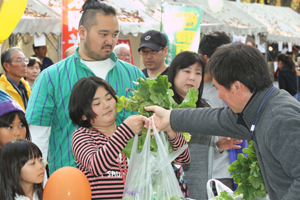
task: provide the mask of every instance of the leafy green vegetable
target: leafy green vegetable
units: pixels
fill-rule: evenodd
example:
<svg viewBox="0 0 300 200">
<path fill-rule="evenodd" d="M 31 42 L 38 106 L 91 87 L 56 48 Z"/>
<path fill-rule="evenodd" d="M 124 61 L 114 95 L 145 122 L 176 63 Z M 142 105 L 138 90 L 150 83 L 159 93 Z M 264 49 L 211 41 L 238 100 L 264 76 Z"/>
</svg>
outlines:
<svg viewBox="0 0 300 200">
<path fill-rule="evenodd" d="M 184 137 L 187 143 L 188 142 L 189 142 L 191 138 L 191 135 L 190 134 L 186 132 L 182 132 L 182 134 Z"/>
<path fill-rule="evenodd" d="M 213 198 L 213 200 L 234 200 L 234 199 L 231 195 L 226 192 L 228 191 L 225 191 L 221 192 L 221 195 Z"/>
<path fill-rule="evenodd" d="M 136 91 L 132 91 L 133 95 L 128 98 L 124 96 L 118 97 L 117 108 L 118 113 L 124 108 L 127 110 L 136 111 L 143 116 L 150 117 L 153 113 L 145 110 L 144 107 L 148 106 L 157 105 L 166 109 L 185 108 L 195 108 L 198 97 L 198 91 L 193 88 L 188 89 L 187 94 L 183 102 L 179 105 L 174 101 L 173 97 L 174 93 L 172 89 L 170 89 L 171 85 L 168 81 L 168 77 L 165 75 L 159 75 L 154 79 L 147 78 L 145 81 L 143 78 L 138 78 L 135 84 L 139 86 Z M 133 137 L 122 151 L 129 159 L 130 157 L 133 141 Z M 141 150 L 143 146 L 147 131 L 144 127 L 142 131 L 142 136 L 139 137 L 139 145 L 138 149 Z M 157 145 L 155 140 L 153 136 L 151 136 L 151 151 L 157 152 Z M 191 137 L 189 133 L 182 133 L 187 141 L 189 141 Z M 172 146 L 169 144 L 169 153 L 173 152 Z"/>
<path fill-rule="evenodd" d="M 257 197 L 265 197 L 267 193 L 265 185 L 259 165 L 257 157 L 254 146 L 253 141 L 250 141 L 250 145 L 248 147 L 243 149 L 243 152 L 248 154 L 246 158 L 242 153 L 238 154 L 238 159 L 231 164 L 228 168 L 228 172 L 233 172 L 232 177 L 234 178 L 234 182 L 238 184 L 238 188 L 234 193 L 235 195 L 242 194 L 244 199 L 247 200 L 253 199 Z"/>
<path fill-rule="evenodd" d="M 174 196 L 169 199 L 171 200 L 184 200 L 186 198 L 175 196 Z"/>
</svg>

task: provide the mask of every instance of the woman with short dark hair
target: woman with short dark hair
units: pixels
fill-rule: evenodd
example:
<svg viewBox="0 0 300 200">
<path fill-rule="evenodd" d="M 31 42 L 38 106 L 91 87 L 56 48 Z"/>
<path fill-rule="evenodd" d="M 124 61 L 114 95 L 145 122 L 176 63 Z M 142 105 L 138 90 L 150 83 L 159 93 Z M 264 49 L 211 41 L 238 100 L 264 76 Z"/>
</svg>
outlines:
<svg viewBox="0 0 300 200">
<path fill-rule="evenodd" d="M 31 89 L 32 87 L 34 83 L 34 82 L 40 73 L 41 72 L 42 64 L 42 63 L 39 58 L 35 57 L 30 57 L 29 59 L 29 63 L 27 65 L 27 72 L 26 81 L 29 83 L 30 87 Z"/>
</svg>

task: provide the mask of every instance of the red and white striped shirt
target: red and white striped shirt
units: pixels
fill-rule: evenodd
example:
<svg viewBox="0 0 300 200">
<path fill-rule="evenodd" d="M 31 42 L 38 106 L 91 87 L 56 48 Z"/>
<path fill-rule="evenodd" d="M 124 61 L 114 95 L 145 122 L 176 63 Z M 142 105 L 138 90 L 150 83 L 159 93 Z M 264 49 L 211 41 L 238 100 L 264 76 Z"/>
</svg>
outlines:
<svg viewBox="0 0 300 200">
<path fill-rule="evenodd" d="M 109 139 L 98 131 L 82 127 L 75 130 L 72 136 L 72 149 L 77 166 L 87 177 L 90 183 L 92 191 L 92 199 L 122 199 L 124 187 L 124 183 L 120 171 L 118 164 L 118 161 L 122 163 L 121 157 L 119 156 L 121 152 L 125 147 L 129 139 L 135 135 L 128 126 L 123 122 Z M 177 133 L 175 138 L 170 141 L 174 150 L 175 150 L 187 143 L 181 133 Z M 187 164 L 190 160 L 189 150 L 187 149 L 177 158 L 175 164 Z"/>
</svg>

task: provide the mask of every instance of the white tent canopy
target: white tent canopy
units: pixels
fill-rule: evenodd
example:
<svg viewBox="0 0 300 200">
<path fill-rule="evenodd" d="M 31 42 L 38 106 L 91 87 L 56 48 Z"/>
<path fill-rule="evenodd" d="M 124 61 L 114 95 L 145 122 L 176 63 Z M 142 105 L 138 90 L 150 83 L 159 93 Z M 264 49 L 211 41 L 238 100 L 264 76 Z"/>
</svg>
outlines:
<svg viewBox="0 0 300 200">
<path fill-rule="evenodd" d="M 135 36 L 139 33 L 143 33 L 149 30 L 160 30 L 161 14 L 161 0 L 154 0 L 150 1 L 144 0 L 123 0 L 119 1 L 113 0 L 107 0 L 110 4 L 116 8 L 119 14 L 118 18 L 120 22 L 120 31 L 123 35 L 127 35 L 129 32 Z M 203 10 L 201 20 L 201 31 L 207 32 L 208 31 L 214 31 L 221 30 L 224 24 L 219 20 L 213 17 L 212 15 Z M 173 0 L 166 0 L 163 2 L 173 5 L 183 5 L 195 7 L 195 6 L 192 2 L 188 2 L 185 0 L 177 0 L 175 4 Z"/>
<path fill-rule="evenodd" d="M 208 0 L 190 0 L 188 1 L 192 2 L 197 5 L 201 5 L 203 6 L 203 10 L 211 14 L 214 18 L 218 19 L 224 24 L 221 30 L 227 33 L 232 34 L 232 33 L 236 35 L 252 35 L 256 36 L 260 33 L 266 33 L 267 31 L 266 27 L 260 22 L 259 21 L 254 19 L 248 14 L 242 11 L 229 1 L 224 1 L 224 5 L 222 10 L 220 12 L 216 13 L 213 12 L 208 4 Z"/>
<path fill-rule="evenodd" d="M 261 22 L 267 27 L 268 33 L 267 40 L 269 41 L 273 41 L 277 42 L 280 41 L 285 42 L 300 43 L 300 34 L 296 29 L 291 26 L 289 21 L 284 22 L 280 17 L 281 13 L 283 15 L 288 13 L 283 7 L 269 6 L 264 5 L 260 4 L 238 3 L 230 2 L 230 3 L 235 5 L 241 9 L 242 10 L 246 12 L 254 18 Z M 282 11 L 277 11 L 280 9 Z M 300 23 L 299 21 L 298 24 Z"/>
<path fill-rule="evenodd" d="M 61 23 L 61 15 L 60 13 L 56 13 L 54 9 L 53 9 L 49 6 L 38 0 L 27 0 L 27 4 L 26 9 L 21 19 L 16 27 L 13 31 L 12 34 L 20 34 L 23 36 L 27 34 L 31 36 L 35 34 L 39 36 L 43 34 L 49 35 L 50 34 L 54 34 L 58 37 L 61 33 L 62 26 Z"/>
<path fill-rule="evenodd" d="M 163 2 L 160 0 L 122 0 L 123 4 L 122 6 L 117 6 L 122 4 L 118 1 L 114 0 L 107 0 L 110 2 L 114 2 L 114 5 L 119 8 L 119 10 L 123 9 L 127 12 L 133 12 L 138 9 L 139 14 L 144 13 L 152 17 L 151 25 L 156 23 L 160 23 L 161 19 L 161 6 L 166 4 L 173 5 L 184 5 L 190 7 L 202 7 L 201 26 L 201 32 L 205 32 L 222 30 L 223 31 L 230 34 L 234 33 L 236 35 L 256 35 L 259 33 L 266 33 L 267 29 L 262 23 L 254 19 L 249 15 L 227 1 L 224 2 L 224 7 L 220 13 L 214 13 L 210 8 L 207 0 L 176 0 L 176 3 L 172 0 L 164 0 Z M 143 27 L 142 22 L 139 26 Z M 129 29 L 129 25 L 127 28 Z"/>
<path fill-rule="evenodd" d="M 299 33 L 300 33 L 300 15 L 292 9 L 288 7 L 284 7 L 274 6 L 265 5 L 264 7 L 263 5 L 263 9 L 272 14 L 276 16 L 276 17 L 284 22 L 293 28 Z"/>
</svg>

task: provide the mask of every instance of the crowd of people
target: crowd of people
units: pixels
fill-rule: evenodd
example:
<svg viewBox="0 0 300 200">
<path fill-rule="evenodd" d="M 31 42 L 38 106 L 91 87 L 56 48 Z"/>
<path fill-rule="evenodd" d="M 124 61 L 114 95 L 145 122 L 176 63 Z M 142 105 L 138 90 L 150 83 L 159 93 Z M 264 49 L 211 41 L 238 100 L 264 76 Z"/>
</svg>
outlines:
<svg viewBox="0 0 300 200">
<path fill-rule="evenodd" d="M 300 162 L 296 159 L 298 154 L 300 104 L 294 97 L 298 87 L 296 68 L 292 57 L 281 53 L 276 57 L 279 68 L 278 79 L 280 90 L 273 86 L 265 59 L 259 51 L 251 45 L 232 43 L 230 36 L 221 31 L 204 34 L 201 40 L 198 52 L 184 51 L 176 55 L 168 67 L 165 62 L 168 52 L 167 39 L 163 32 L 153 30 L 147 31 L 142 35 L 138 51 L 145 67 L 142 71 L 131 64 L 131 50 L 127 44 L 118 44 L 119 25 L 116 10 L 111 6 L 99 1 L 87 0 L 82 7 L 82 15 L 79 21 L 78 32 L 81 45 L 70 47 L 65 53 L 66 58 L 54 64 L 51 59 L 46 57 L 47 50 L 46 46 L 33 47 L 35 54 L 28 59 L 19 47 L 8 48 L 1 55 L 1 64 L 5 72 L 0 76 L 0 199 L 19 199 L 42 200 L 43 186 L 48 178 L 45 167 L 48 162 L 49 176 L 61 167 L 68 166 L 77 167 L 85 174 L 91 185 L 92 199 L 122 199 L 129 160 L 122 152 L 131 137 L 141 132 L 143 126 L 149 127 L 149 120 L 135 112 L 124 109 L 118 113 L 116 107 L 117 99 L 115 95 L 129 97 L 137 87 L 134 83 L 139 78 L 156 78 L 158 74 L 167 76 L 174 94 L 173 98 L 176 103 L 182 103 L 190 87 L 199 91 L 195 109 L 176 109 L 171 111 L 155 106 L 144 108 L 149 111 L 154 111 L 154 122 L 158 129 L 165 131 L 173 149 L 178 149 L 187 143 L 181 133 L 188 131 L 191 135 L 189 147 L 172 162 L 173 169 L 184 197 L 200 200 L 207 199 L 206 182 L 212 178 L 217 179 L 234 191 L 237 187 L 227 169 L 247 145 L 247 140 L 253 140 L 263 176 L 270 199 L 296 199 L 300 196 L 298 188 L 300 171 Z"/>
</svg>

